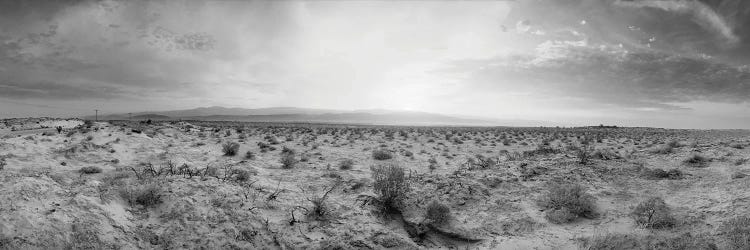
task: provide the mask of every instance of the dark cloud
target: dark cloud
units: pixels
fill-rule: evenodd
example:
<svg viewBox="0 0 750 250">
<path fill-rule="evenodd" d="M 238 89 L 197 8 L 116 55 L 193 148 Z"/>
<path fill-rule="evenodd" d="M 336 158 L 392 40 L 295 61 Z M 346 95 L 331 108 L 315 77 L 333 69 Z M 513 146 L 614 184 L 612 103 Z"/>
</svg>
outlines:
<svg viewBox="0 0 750 250">
<path fill-rule="evenodd" d="M 587 99 L 597 104 L 615 105 L 619 107 L 665 109 L 683 109 L 680 105 L 675 104 L 697 101 L 705 101 L 721 103 L 746 103 L 750 98 L 750 67 L 740 67 L 714 61 L 704 58 L 683 56 L 646 50 L 626 51 L 622 49 L 609 47 L 592 47 L 582 43 L 560 42 L 549 42 L 540 46 L 536 54 L 497 57 L 489 59 L 461 61 L 443 72 L 464 74 L 463 80 L 468 86 L 495 90 L 512 89 L 518 91 L 526 91 L 553 96 L 564 96 Z"/>
</svg>

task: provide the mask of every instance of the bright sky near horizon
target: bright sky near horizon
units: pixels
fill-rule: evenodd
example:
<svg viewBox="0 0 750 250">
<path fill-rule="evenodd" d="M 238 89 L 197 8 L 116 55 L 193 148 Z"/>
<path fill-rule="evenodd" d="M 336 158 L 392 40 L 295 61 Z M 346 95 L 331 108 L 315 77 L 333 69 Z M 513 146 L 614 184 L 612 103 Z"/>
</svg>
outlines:
<svg viewBox="0 0 750 250">
<path fill-rule="evenodd" d="M 512 1 L 0 1 L 0 117 L 89 115 L 95 108 L 107 113 L 182 109 L 209 106 L 253 108 L 279 106 L 334 109 L 395 109 L 505 119 L 541 120 L 566 124 L 601 124 L 687 128 L 750 128 L 750 14 L 750 1 L 732 0 L 657 0 L 522 0 Z"/>
</svg>

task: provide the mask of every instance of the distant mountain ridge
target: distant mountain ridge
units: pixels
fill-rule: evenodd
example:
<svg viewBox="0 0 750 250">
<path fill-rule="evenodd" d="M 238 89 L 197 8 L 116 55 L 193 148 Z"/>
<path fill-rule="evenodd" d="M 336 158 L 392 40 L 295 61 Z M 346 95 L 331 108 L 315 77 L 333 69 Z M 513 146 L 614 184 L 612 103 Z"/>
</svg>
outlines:
<svg viewBox="0 0 750 250">
<path fill-rule="evenodd" d="M 214 106 L 191 109 L 167 111 L 143 112 L 128 114 L 114 114 L 98 116 L 102 120 L 144 120 L 148 119 L 155 120 L 186 120 L 219 121 L 271 122 L 290 122 L 331 123 L 354 124 L 399 125 L 450 125 L 473 126 L 541 126 L 543 122 L 516 120 L 497 120 L 477 118 L 468 118 L 414 111 L 399 111 L 375 109 L 371 110 L 352 110 L 314 109 L 291 107 L 275 107 L 251 109 L 241 108 L 230 108 Z M 95 117 L 83 117 L 87 119 L 92 119 Z"/>
</svg>

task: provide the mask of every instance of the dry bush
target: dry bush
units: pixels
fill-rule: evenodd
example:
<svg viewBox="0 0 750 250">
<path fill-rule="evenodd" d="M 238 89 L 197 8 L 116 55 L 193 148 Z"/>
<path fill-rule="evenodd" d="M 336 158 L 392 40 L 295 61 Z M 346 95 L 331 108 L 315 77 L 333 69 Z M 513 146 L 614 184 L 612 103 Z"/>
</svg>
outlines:
<svg viewBox="0 0 750 250">
<path fill-rule="evenodd" d="M 230 175 L 232 180 L 238 182 L 245 182 L 249 181 L 252 175 L 254 174 L 249 171 L 244 169 L 232 169 Z"/>
<path fill-rule="evenodd" d="M 494 159 L 490 157 L 486 157 L 480 154 L 479 154 L 475 156 L 476 160 L 470 158 L 471 167 L 470 168 L 474 169 L 474 166 L 478 167 L 482 169 L 487 169 L 493 167 L 499 163 Z"/>
<path fill-rule="evenodd" d="M 734 163 L 735 166 L 739 166 L 744 164 L 748 162 L 748 159 L 746 158 L 740 158 L 742 159 L 737 159 Z"/>
<path fill-rule="evenodd" d="M 371 176 L 373 180 L 373 189 L 379 196 L 379 200 L 383 206 L 384 210 L 392 212 L 397 211 L 403 206 L 403 202 L 409 189 L 409 184 L 405 175 L 403 167 L 391 164 L 386 165 L 377 165 L 371 167 Z"/>
<path fill-rule="evenodd" d="M 652 169 L 648 168 L 644 168 L 641 173 L 641 176 L 645 177 L 649 179 L 666 179 L 675 180 L 682 179 L 684 175 L 683 172 L 678 169 L 673 169 L 667 170 L 656 168 Z"/>
<path fill-rule="evenodd" d="M 588 164 L 591 158 L 591 154 L 584 148 L 575 148 L 574 151 L 579 164 Z"/>
<path fill-rule="evenodd" d="M 163 202 L 162 197 L 162 187 L 156 183 L 135 183 L 137 184 L 126 185 L 120 189 L 120 196 L 124 199 L 131 205 L 140 205 L 146 207 L 155 207 Z"/>
<path fill-rule="evenodd" d="M 255 154 L 251 151 L 247 151 L 245 155 L 245 158 L 250 160 L 254 160 L 255 158 Z"/>
<path fill-rule="evenodd" d="M 335 182 L 322 196 L 309 198 L 308 199 L 313 205 L 313 209 L 308 211 L 307 215 L 317 220 L 322 220 L 327 218 L 331 213 L 331 211 L 326 202 L 328 195 L 341 183 Z"/>
<path fill-rule="evenodd" d="M 102 169 L 98 167 L 94 166 L 87 166 L 80 168 L 78 172 L 82 174 L 92 174 L 101 173 L 102 171 Z"/>
<path fill-rule="evenodd" d="M 372 155 L 373 159 L 378 160 L 388 160 L 393 158 L 392 154 L 390 151 L 384 150 L 380 150 L 374 150 L 372 151 Z"/>
<path fill-rule="evenodd" d="M 285 146 L 282 149 L 281 154 L 288 154 L 295 155 L 296 153 L 296 151 L 292 149 Z"/>
<path fill-rule="evenodd" d="M 730 179 L 739 179 L 744 178 L 748 175 L 741 172 L 735 172 L 733 173 L 732 173 L 730 177 L 732 178 Z"/>
<path fill-rule="evenodd" d="M 670 144 L 664 144 L 666 145 L 661 145 L 653 148 L 649 150 L 651 153 L 658 154 L 669 154 L 673 152 L 674 151 L 674 147 L 669 145 Z"/>
<path fill-rule="evenodd" d="M 647 228 L 657 229 L 674 227 L 675 223 L 675 220 L 671 213 L 670 209 L 661 197 L 652 197 L 638 204 L 630 214 L 638 225 Z"/>
<path fill-rule="evenodd" d="M 750 249 L 750 217 L 743 216 L 734 218 L 726 222 L 722 226 L 722 233 L 726 241 L 726 245 L 727 249 L 737 250 L 742 249 Z"/>
<path fill-rule="evenodd" d="M 238 153 L 240 146 L 238 143 L 234 142 L 227 142 L 222 145 L 222 152 L 223 152 L 225 156 L 234 156 Z"/>
<path fill-rule="evenodd" d="M 87 223 L 77 220 L 72 224 L 71 231 L 71 237 L 70 242 L 67 242 L 65 249 L 109 249 L 113 247 L 101 240 L 98 234 L 98 231 L 92 223 Z"/>
<path fill-rule="evenodd" d="M 583 239 L 581 249 L 596 250 L 612 250 L 631 249 L 635 250 L 646 249 L 675 250 L 683 250 L 688 249 L 692 250 L 713 249 L 718 249 L 713 241 L 708 237 L 701 235 L 695 235 L 688 233 L 676 236 L 669 234 L 654 234 L 644 235 L 615 233 L 610 233 Z"/>
<path fill-rule="evenodd" d="M 620 159 L 621 157 L 616 153 L 610 150 L 601 150 L 601 149 L 593 152 L 591 155 L 592 158 L 603 160 L 609 160 Z"/>
<path fill-rule="evenodd" d="M 450 220 L 451 216 L 450 208 L 448 206 L 441 203 L 435 200 L 434 200 L 426 207 L 425 219 L 428 223 L 435 226 L 442 225 L 446 223 Z"/>
<path fill-rule="evenodd" d="M 294 167 L 298 162 L 299 161 L 295 158 L 294 154 L 282 154 L 280 161 L 281 164 L 283 169 L 289 169 L 294 168 Z"/>
<path fill-rule="evenodd" d="M 710 160 L 710 159 L 701 155 L 697 154 L 691 154 L 687 159 L 683 160 L 683 163 L 691 167 L 707 167 Z"/>
<path fill-rule="evenodd" d="M 562 183 L 549 184 L 548 191 L 538 202 L 541 207 L 547 210 L 546 217 L 551 223 L 559 224 L 573 221 L 580 217 L 587 218 L 593 218 L 596 216 L 595 211 L 595 198 L 587 193 L 584 187 L 578 184 Z"/>
<path fill-rule="evenodd" d="M 349 170 L 353 168 L 355 162 L 351 159 L 343 159 L 338 165 L 339 169 L 344 170 Z"/>
</svg>

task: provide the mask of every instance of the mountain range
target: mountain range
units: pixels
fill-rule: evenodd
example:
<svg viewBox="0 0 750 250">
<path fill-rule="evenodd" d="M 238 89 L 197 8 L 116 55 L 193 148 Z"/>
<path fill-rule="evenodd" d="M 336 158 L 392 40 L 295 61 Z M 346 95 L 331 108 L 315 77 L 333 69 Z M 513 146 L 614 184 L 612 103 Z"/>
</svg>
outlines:
<svg viewBox="0 0 750 250">
<path fill-rule="evenodd" d="M 113 114 L 98 116 L 102 120 L 148 120 L 186 120 L 221 121 L 268 122 L 331 123 L 354 124 L 401 125 L 445 125 L 468 126 L 555 126 L 547 122 L 522 120 L 503 120 L 455 116 L 423 112 L 409 111 L 399 111 L 375 109 L 365 110 L 349 110 L 315 109 L 291 107 L 277 107 L 250 109 L 242 108 L 230 108 L 214 106 L 181 110 L 146 112 L 140 112 L 128 114 Z M 83 117 L 88 120 L 96 117 Z"/>
</svg>

